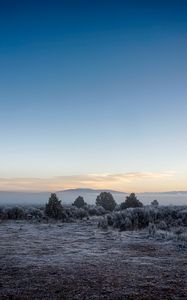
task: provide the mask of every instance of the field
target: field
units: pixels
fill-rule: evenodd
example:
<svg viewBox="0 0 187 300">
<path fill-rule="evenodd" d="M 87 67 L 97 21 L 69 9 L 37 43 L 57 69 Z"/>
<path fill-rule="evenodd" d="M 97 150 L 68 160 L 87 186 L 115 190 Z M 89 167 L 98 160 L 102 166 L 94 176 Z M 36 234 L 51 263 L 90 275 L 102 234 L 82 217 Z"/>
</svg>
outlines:
<svg viewBox="0 0 187 300">
<path fill-rule="evenodd" d="M 0 299 L 98 299 L 187 299 L 187 252 L 175 240 L 157 239 L 149 237 L 147 228 L 140 231 L 121 231 L 111 228 L 104 230 L 97 226 L 99 217 L 93 217 L 88 220 L 80 220 L 70 223 L 53 222 L 49 223 L 36 223 L 23 220 L 8 220 L 0 224 Z"/>
</svg>

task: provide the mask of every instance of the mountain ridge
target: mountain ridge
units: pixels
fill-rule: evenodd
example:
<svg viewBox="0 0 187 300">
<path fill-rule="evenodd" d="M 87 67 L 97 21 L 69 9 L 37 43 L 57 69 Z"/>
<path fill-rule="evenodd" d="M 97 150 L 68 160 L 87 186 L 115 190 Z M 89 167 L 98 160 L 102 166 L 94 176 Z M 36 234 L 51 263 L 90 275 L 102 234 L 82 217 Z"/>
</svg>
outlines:
<svg viewBox="0 0 187 300">
<path fill-rule="evenodd" d="M 128 194 L 127 192 L 123 192 L 110 189 L 100 189 L 84 188 L 76 188 L 74 189 L 67 189 L 58 191 L 55 193 L 59 193 L 74 192 L 88 192 L 92 193 L 99 192 L 97 193 L 103 192 L 107 192 L 121 194 Z"/>
</svg>

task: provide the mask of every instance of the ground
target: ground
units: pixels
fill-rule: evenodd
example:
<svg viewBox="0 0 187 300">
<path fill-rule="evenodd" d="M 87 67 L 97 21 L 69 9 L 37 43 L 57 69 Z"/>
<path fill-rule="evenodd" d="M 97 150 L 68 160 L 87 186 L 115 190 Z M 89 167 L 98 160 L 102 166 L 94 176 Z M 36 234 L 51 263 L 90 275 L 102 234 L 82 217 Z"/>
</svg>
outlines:
<svg viewBox="0 0 187 300">
<path fill-rule="evenodd" d="M 147 237 L 146 231 L 136 232 L 121 232 L 112 229 L 102 230 L 97 228 L 97 219 L 61 224 L 35 224 L 23 221 L 14 222 L 9 221 L 0 223 L 0 299 L 72 299 L 90 299 L 112 299 L 158 299 L 187 299 L 187 254 L 185 250 L 178 248 L 176 243 L 172 241 L 157 241 Z"/>
</svg>

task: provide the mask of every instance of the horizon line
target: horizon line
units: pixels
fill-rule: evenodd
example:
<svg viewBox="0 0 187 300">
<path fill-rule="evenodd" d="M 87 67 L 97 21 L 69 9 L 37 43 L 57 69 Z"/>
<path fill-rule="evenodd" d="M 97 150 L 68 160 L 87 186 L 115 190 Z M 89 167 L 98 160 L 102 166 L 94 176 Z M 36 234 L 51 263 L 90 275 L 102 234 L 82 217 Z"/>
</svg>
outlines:
<svg viewBox="0 0 187 300">
<path fill-rule="evenodd" d="M 125 191 L 115 190 L 106 188 L 97 188 L 99 189 L 91 188 L 85 188 L 79 187 L 81 188 L 72 188 L 61 190 L 52 191 L 46 190 L 34 190 L 36 191 L 30 190 L 0 190 L 0 193 L 28 193 L 32 194 L 37 193 L 57 193 L 69 191 L 83 190 L 98 191 L 108 191 L 116 193 L 121 193 L 128 194 L 132 193 L 139 194 L 151 193 L 155 194 L 164 193 L 187 193 L 187 190 L 173 190 L 155 191 L 134 191 Z"/>
</svg>

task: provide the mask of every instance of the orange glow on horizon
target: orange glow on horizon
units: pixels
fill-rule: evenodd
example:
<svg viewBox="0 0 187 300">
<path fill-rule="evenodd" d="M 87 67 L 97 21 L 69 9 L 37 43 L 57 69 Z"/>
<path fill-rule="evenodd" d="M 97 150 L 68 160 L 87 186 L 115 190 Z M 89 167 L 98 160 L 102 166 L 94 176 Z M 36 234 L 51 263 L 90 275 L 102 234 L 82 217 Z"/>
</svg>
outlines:
<svg viewBox="0 0 187 300">
<path fill-rule="evenodd" d="M 33 192 L 48 191 L 56 191 L 68 189 L 81 188 L 104 189 L 108 189 L 115 190 L 123 192 L 158 192 L 176 190 L 187 190 L 187 184 L 185 180 L 178 176 L 173 172 L 162 172 L 158 173 L 148 172 L 122 173 L 124 174 L 110 174 L 106 173 L 98 174 L 92 174 L 64 176 L 60 176 L 49 178 L 0 178 L 0 191 L 29 191 Z"/>
</svg>

